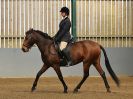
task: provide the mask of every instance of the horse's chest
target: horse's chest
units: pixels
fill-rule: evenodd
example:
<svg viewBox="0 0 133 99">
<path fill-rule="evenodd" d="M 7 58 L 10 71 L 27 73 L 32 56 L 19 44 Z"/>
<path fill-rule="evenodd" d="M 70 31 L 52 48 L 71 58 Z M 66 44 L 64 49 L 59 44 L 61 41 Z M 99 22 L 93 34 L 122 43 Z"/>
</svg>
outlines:
<svg viewBox="0 0 133 99">
<path fill-rule="evenodd" d="M 51 64 L 50 57 L 50 55 L 42 55 L 42 61 L 46 64 Z"/>
</svg>

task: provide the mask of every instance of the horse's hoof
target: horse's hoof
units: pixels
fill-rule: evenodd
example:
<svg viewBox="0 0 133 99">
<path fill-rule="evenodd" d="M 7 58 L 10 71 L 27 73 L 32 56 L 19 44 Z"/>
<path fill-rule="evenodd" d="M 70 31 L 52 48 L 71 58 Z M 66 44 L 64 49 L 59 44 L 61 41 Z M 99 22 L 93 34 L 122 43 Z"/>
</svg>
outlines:
<svg viewBox="0 0 133 99">
<path fill-rule="evenodd" d="M 107 93 L 111 93 L 111 90 L 109 89 L 107 89 Z"/>
<path fill-rule="evenodd" d="M 78 91 L 78 89 L 74 89 L 73 93 L 77 93 Z"/>
<path fill-rule="evenodd" d="M 35 87 L 32 87 L 31 92 L 33 92 L 37 89 Z"/>
<path fill-rule="evenodd" d="M 64 93 L 68 93 L 66 89 L 64 92 Z"/>
</svg>

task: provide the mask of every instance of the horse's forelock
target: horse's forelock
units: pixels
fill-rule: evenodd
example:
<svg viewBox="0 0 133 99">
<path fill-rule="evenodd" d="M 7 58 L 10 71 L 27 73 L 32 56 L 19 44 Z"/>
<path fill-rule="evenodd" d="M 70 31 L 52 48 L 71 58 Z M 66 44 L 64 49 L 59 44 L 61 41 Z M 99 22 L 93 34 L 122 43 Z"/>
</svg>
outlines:
<svg viewBox="0 0 133 99">
<path fill-rule="evenodd" d="M 30 34 L 34 31 L 33 28 L 32 28 L 28 30 L 25 34 Z"/>
</svg>

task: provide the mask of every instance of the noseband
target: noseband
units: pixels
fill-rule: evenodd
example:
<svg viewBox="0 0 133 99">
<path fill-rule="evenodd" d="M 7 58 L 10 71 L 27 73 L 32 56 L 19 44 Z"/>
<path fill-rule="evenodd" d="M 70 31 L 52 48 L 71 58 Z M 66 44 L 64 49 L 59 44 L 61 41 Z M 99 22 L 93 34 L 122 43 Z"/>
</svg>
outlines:
<svg viewBox="0 0 133 99">
<path fill-rule="evenodd" d="M 28 48 L 30 47 L 24 44 L 22 45 L 26 48 Z"/>
<path fill-rule="evenodd" d="M 29 49 L 30 47 L 27 45 L 23 44 L 24 47 Z M 29 38 L 30 39 L 32 40 L 32 37 L 30 35 Z"/>
</svg>

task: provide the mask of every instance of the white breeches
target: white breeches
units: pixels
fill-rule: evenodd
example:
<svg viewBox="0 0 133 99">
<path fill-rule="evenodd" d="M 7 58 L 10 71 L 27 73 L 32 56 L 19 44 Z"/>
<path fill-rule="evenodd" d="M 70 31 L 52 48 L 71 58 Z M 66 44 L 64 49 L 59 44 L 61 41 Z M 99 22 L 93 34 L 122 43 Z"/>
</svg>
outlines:
<svg viewBox="0 0 133 99">
<path fill-rule="evenodd" d="M 60 46 L 60 50 L 62 51 L 65 47 L 66 49 L 67 43 L 68 42 L 61 41 Z"/>
</svg>

